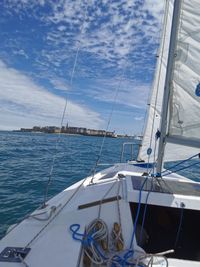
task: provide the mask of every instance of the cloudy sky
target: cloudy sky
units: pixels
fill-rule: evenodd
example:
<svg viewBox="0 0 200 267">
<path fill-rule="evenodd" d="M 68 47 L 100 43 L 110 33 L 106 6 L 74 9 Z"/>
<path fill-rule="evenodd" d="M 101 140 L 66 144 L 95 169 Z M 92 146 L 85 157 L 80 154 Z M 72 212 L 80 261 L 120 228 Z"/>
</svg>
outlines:
<svg viewBox="0 0 200 267">
<path fill-rule="evenodd" d="M 112 109 L 113 111 L 109 130 L 114 130 L 118 133 L 139 133 L 143 126 L 147 101 L 155 67 L 156 57 L 160 36 L 160 31 L 163 13 L 164 0 L 16 0 L 0 0 L 0 130 L 17 129 L 21 127 L 31 127 L 35 125 L 60 125 L 62 115 L 66 99 L 67 99 L 67 107 L 64 122 L 72 126 L 84 126 L 89 128 L 106 129 Z"/>
</svg>

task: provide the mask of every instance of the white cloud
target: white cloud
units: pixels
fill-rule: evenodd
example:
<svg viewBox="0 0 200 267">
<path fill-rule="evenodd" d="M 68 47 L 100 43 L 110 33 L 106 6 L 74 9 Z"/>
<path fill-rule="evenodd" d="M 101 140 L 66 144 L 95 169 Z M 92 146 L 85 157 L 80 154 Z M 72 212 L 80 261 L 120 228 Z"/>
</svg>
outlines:
<svg viewBox="0 0 200 267">
<path fill-rule="evenodd" d="M 144 9 L 148 11 L 157 21 L 161 22 L 164 6 L 166 2 L 167 1 L 155 0 L 145 0 L 145 2 Z"/>
<path fill-rule="evenodd" d="M 134 120 L 139 121 L 144 120 L 144 116 L 139 116 L 141 117 L 134 117 Z"/>
<path fill-rule="evenodd" d="M 54 89 L 62 90 L 66 91 L 70 89 L 70 86 L 66 83 L 67 82 L 63 79 L 50 78 L 50 80 L 51 84 L 56 88 Z"/>
<path fill-rule="evenodd" d="M 68 0 L 60 0 L 56 1 L 50 0 L 24 0 L 7 0 L 4 7 L 7 12 L 20 16 L 24 14 L 31 17 L 49 26 L 43 37 L 47 44 L 42 51 L 36 51 L 35 56 L 35 65 L 40 72 L 47 72 L 51 75 L 57 73 L 57 77 L 62 75 L 57 71 L 64 66 L 67 70 L 71 70 L 72 62 L 75 56 L 74 54 L 77 49 L 78 43 L 82 43 L 78 59 L 78 64 L 80 64 L 80 57 L 82 57 L 81 68 L 86 70 L 85 73 L 93 71 L 93 65 L 97 64 L 98 68 L 98 72 L 110 70 L 122 69 L 125 67 L 132 67 L 133 62 L 138 69 L 145 65 L 147 70 L 151 73 L 152 67 L 152 58 L 156 51 L 156 45 L 159 41 L 159 31 L 162 17 L 164 2 L 160 0 L 132 1 L 124 0 L 116 1 L 78 0 L 74 1 Z M 37 12 L 38 8 L 43 7 L 44 3 L 48 5 L 49 12 L 43 11 Z M 87 60 L 88 53 L 91 57 Z M 81 35 L 82 25 L 83 30 Z M 149 62 L 146 61 L 149 57 Z M 86 55 L 85 59 L 82 58 Z"/>
<path fill-rule="evenodd" d="M 1 114 L 0 121 L 1 129 L 14 129 L 22 127 L 30 127 L 34 125 L 60 125 L 61 117 L 65 102 L 63 98 L 55 95 L 45 90 L 43 87 L 39 86 L 29 77 L 12 68 L 9 68 L 0 60 L 0 85 L 1 83 L 0 98 Z M 65 123 L 68 121 L 71 125 L 79 125 L 81 126 L 99 128 L 103 122 L 101 119 L 99 114 L 84 106 L 79 105 L 68 100 L 67 112 L 67 116 Z"/>
<path fill-rule="evenodd" d="M 58 26 L 58 30 L 61 31 L 62 31 L 66 30 L 66 26 L 60 25 L 62 26 Z"/>
<path fill-rule="evenodd" d="M 128 55 L 136 51 L 140 47 L 145 47 L 158 42 L 159 34 L 159 28 L 161 23 L 164 4 L 165 0 L 147 0 L 142 3 L 138 4 L 138 1 L 129 1 L 125 0 L 117 1 L 104 1 L 100 3 L 95 0 L 83 1 L 79 0 L 73 1 L 69 0 L 51 1 L 46 2 L 51 8 L 51 12 L 39 16 L 34 12 L 39 5 L 43 5 L 45 1 L 41 1 L 29 0 L 31 1 L 17 0 L 13 1 L 8 0 L 7 5 L 7 9 L 20 13 L 29 9 L 30 16 L 36 16 L 37 19 L 55 26 L 48 32 L 47 39 L 52 45 L 65 44 L 76 49 L 78 39 L 81 43 L 81 49 L 90 53 L 97 54 L 99 58 L 113 62 L 120 67 L 125 61 L 129 61 Z M 66 48 L 60 49 L 61 56 Z M 57 60 L 63 60 L 56 53 Z M 152 15 L 150 19 L 147 14 Z M 80 32 L 83 26 L 82 35 Z M 143 57 L 142 52 L 140 57 Z M 144 36 L 146 39 L 144 43 Z M 151 53 L 156 51 L 151 51 Z"/>
<path fill-rule="evenodd" d="M 13 52 L 15 55 L 19 55 L 25 57 L 26 59 L 30 58 L 28 56 L 23 49 L 18 49 L 20 50 L 16 50 Z"/>
<path fill-rule="evenodd" d="M 137 81 L 126 79 L 122 79 L 120 82 L 120 78 L 116 78 L 118 79 L 96 79 L 94 84 L 88 87 L 88 94 L 92 96 L 95 99 L 97 99 L 104 102 L 108 102 L 113 103 L 117 91 L 118 91 L 117 95 L 116 104 L 120 104 L 127 107 L 136 108 L 141 110 L 145 110 L 147 102 L 149 90 L 149 84 L 142 83 L 138 83 Z"/>
<path fill-rule="evenodd" d="M 42 37 L 38 34 L 38 41 L 44 43 L 42 50 L 37 50 L 37 46 L 33 48 L 34 53 L 29 61 L 34 62 L 34 72 L 32 77 L 42 77 L 38 80 L 47 80 L 57 89 L 65 91 L 69 89 L 70 76 L 72 69 L 78 44 L 81 44 L 76 67 L 74 80 L 77 81 L 81 78 L 85 81 L 90 82 L 90 77 L 94 78 L 93 84 L 87 89 L 78 93 L 86 95 L 88 93 L 90 97 L 100 101 L 109 103 L 113 102 L 114 94 L 118 82 L 113 80 L 113 77 L 119 76 L 124 68 L 129 69 L 127 75 L 128 79 L 124 81 L 118 95 L 117 103 L 126 106 L 125 108 L 137 108 L 144 109 L 150 86 L 151 77 L 154 67 L 154 57 L 159 39 L 159 31 L 161 23 L 163 10 L 164 0 L 147 0 L 143 1 L 125 0 L 115 1 L 105 0 L 101 1 L 95 0 L 78 0 L 74 1 L 68 0 L 29 0 L 7 0 L 4 6 L 5 10 L 9 16 L 18 16 L 22 19 L 29 16 L 39 21 L 39 25 L 44 25 L 44 31 Z M 55 108 L 56 104 L 61 107 L 64 99 L 47 92 L 44 88 L 38 86 L 28 76 L 23 82 L 23 75 L 18 72 L 18 75 L 22 75 L 20 79 L 23 84 L 20 88 L 24 88 L 23 95 L 25 95 L 25 88 L 24 84 L 30 84 L 31 98 L 34 99 L 34 92 L 38 89 L 41 100 L 35 99 L 32 104 L 22 102 L 21 109 L 27 110 L 26 116 L 34 114 L 34 118 L 38 118 L 43 124 L 43 118 L 47 117 L 54 124 L 55 119 L 57 120 L 59 116 L 54 114 L 60 114 L 60 109 Z M 85 107 L 70 102 L 70 110 L 72 110 L 74 121 L 91 124 L 86 119 L 85 113 L 90 114 L 94 125 L 100 125 L 101 121 L 100 116 Z M 25 56 L 22 51 L 27 52 L 23 46 L 23 42 L 26 38 L 22 31 L 17 36 L 10 40 L 10 44 L 16 43 L 16 48 L 18 55 Z M 9 101 L 9 109 L 8 113 L 15 109 L 19 113 L 20 107 L 15 107 L 21 102 L 14 98 L 14 104 Z M 80 34 L 84 19 L 84 14 L 87 7 L 87 11 L 82 34 Z M 50 105 L 46 103 L 46 99 L 52 103 L 54 111 L 51 110 Z M 83 119 L 78 118 L 78 114 L 84 114 Z M 18 36 L 23 36 L 23 40 L 18 40 Z M 77 90 L 71 90 L 70 93 L 77 93 Z M 44 5 L 48 5 L 48 9 L 43 9 Z M 34 26 L 38 23 L 31 25 L 36 33 Z M 37 113 L 37 107 L 40 111 L 40 114 Z M 46 26 L 49 30 L 44 32 Z M 101 74 L 105 76 L 101 80 Z M 11 95 L 14 97 L 13 89 Z M 35 103 L 39 101 L 38 107 Z M 63 92 L 58 91 L 58 94 Z M 11 59 L 9 62 L 13 63 Z M 29 109 L 26 108 L 30 105 Z"/>
</svg>

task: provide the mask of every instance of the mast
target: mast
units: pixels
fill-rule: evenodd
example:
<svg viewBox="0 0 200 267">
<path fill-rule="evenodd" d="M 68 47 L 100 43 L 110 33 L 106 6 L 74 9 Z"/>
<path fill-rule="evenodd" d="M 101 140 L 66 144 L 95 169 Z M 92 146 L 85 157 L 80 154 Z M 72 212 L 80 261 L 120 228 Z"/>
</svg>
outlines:
<svg viewBox="0 0 200 267">
<path fill-rule="evenodd" d="M 157 169 L 156 167 L 157 175 L 160 176 L 161 175 L 165 146 L 166 143 L 167 123 L 168 108 L 169 104 L 170 90 L 173 73 L 174 59 L 176 55 L 175 50 L 176 50 L 177 36 L 178 28 L 179 24 L 180 12 L 181 4 L 182 0 L 174 0 L 173 16 L 172 21 L 171 33 L 170 37 L 169 52 L 168 58 L 166 75 L 165 82 L 163 99 L 162 106 L 161 120 L 161 124 L 160 131 L 161 133 L 159 141 L 158 156 Z"/>
</svg>

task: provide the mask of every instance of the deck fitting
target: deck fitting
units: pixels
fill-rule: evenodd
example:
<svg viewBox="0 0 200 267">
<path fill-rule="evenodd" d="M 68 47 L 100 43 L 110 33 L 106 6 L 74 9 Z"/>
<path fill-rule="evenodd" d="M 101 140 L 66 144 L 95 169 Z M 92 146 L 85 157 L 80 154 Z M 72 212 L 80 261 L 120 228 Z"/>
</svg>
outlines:
<svg viewBox="0 0 200 267">
<path fill-rule="evenodd" d="M 0 262 L 20 262 L 22 261 L 21 258 L 24 259 L 30 251 L 31 249 L 32 248 L 15 247 L 6 247 L 0 254 Z"/>
</svg>

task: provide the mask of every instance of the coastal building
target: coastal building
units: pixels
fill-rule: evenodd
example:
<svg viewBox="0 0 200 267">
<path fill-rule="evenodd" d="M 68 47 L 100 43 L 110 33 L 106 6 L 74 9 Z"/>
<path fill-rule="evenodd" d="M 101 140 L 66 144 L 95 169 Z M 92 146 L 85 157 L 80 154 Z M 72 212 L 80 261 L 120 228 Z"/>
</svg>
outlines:
<svg viewBox="0 0 200 267">
<path fill-rule="evenodd" d="M 102 136 L 112 137 L 116 137 L 115 132 L 110 132 L 103 130 L 88 129 L 83 127 L 69 127 L 68 124 L 65 128 L 65 126 L 62 126 L 61 131 L 59 127 L 53 126 L 44 126 L 46 127 L 34 126 L 34 127 L 30 129 L 26 128 L 21 128 L 20 131 L 25 132 L 34 132 L 53 133 L 58 133 L 75 134 L 93 136 L 99 136 L 104 137 Z"/>
</svg>

